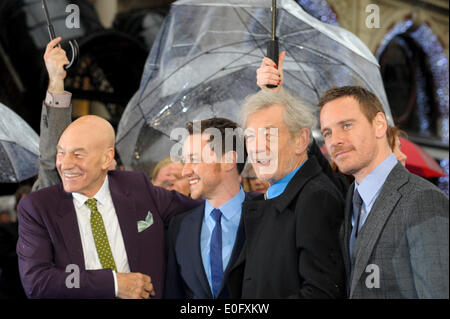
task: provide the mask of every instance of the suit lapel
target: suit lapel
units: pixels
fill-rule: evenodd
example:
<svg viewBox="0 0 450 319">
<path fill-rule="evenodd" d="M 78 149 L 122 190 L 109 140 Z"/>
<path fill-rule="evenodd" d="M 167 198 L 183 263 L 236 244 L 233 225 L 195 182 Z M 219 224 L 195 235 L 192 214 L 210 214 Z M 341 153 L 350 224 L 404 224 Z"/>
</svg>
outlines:
<svg viewBox="0 0 450 319">
<path fill-rule="evenodd" d="M 388 176 L 374 205 L 361 230 L 357 240 L 354 244 L 355 264 L 351 283 L 350 298 L 352 297 L 355 289 L 369 261 L 370 257 L 386 223 L 401 197 L 401 194 L 397 191 L 399 187 L 405 184 L 408 179 L 406 174 L 404 174 L 405 168 L 398 163 Z"/>
<path fill-rule="evenodd" d="M 179 260 L 185 262 L 182 268 L 191 270 L 185 272 L 188 274 L 191 273 L 195 274 L 195 278 L 185 278 L 186 281 L 195 294 L 196 287 L 200 286 L 204 293 L 200 296 L 209 296 L 206 298 L 212 298 L 212 295 L 209 284 L 204 267 L 201 252 L 201 229 L 204 216 L 204 203 L 202 205 L 196 208 L 194 212 L 187 216 L 184 222 L 183 231 L 179 234 L 181 235 L 180 239 L 181 247 L 184 248 L 180 251 L 184 256 Z"/>
<path fill-rule="evenodd" d="M 233 252 L 234 255 L 236 252 L 236 258 L 232 263 L 230 262 L 227 268 L 228 275 L 236 269 L 241 267 L 245 263 L 246 257 L 246 246 L 248 246 L 248 242 L 253 239 L 258 228 L 257 226 L 263 215 L 265 205 L 271 205 L 266 203 L 262 196 L 244 201 L 242 205 L 242 209 L 241 220 L 238 232 L 242 231 L 242 238 L 238 238 L 242 241 L 242 245 L 239 251 Z"/>
<path fill-rule="evenodd" d="M 347 193 L 345 209 L 344 216 L 343 230 L 341 239 L 342 245 L 342 249 L 344 257 L 344 262 L 346 269 L 348 294 L 350 292 L 350 288 L 351 264 L 351 260 L 349 248 L 351 232 L 352 232 L 351 219 L 353 210 L 352 209 L 352 200 L 354 188 L 354 182 L 350 187 L 348 193 Z"/>
<path fill-rule="evenodd" d="M 243 219 L 241 214 L 241 216 L 240 223 L 237 232 L 235 242 L 233 248 L 232 254 L 231 254 L 229 262 L 225 270 L 224 275 L 225 277 L 233 267 L 234 263 L 237 261 L 245 241 L 244 224 Z"/>
<path fill-rule="evenodd" d="M 109 174 L 109 184 L 111 196 L 119 223 L 124 242 L 125 250 L 126 250 L 129 267 L 131 272 L 136 272 L 140 270 L 139 266 L 140 254 L 137 223 L 138 219 L 136 212 L 135 203 L 133 199 L 126 190 L 120 188 L 119 182 L 113 174 Z"/>
<path fill-rule="evenodd" d="M 297 173 L 296 173 L 288 184 L 284 192 L 275 199 L 271 199 L 274 206 L 279 212 L 284 212 L 296 197 L 303 187 L 308 181 L 316 176 L 322 172 L 322 170 L 317 161 L 316 156 L 311 156 L 303 165 Z"/>
<path fill-rule="evenodd" d="M 57 222 L 63 238 L 66 249 L 70 259 L 70 262 L 80 266 L 82 270 L 85 269 L 85 264 L 80 232 L 72 195 L 64 191 L 61 185 L 59 188 L 61 200 L 57 212 L 58 217 Z"/>
<path fill-rule="evenodd" d="M 197 236 L 193 236 L 195 239 L 194 245 L 195 249 L 195 254 L 196 258 L 194 258 L 196 273 L 198 279 L 203 289 L 209 298 L 212 298 L 212 294 L 203 263 L 201 252 L 201 228 L 204 216 L 204 203 L 201 207 L 202 210 L 200 214 L 196 215 L 195 223 L 194 225 Z"/>
<path fill-rule="evenodd" d="M 245 239 L 243 218 L 241 212 L 241 216 L 239 226 L 237 232 L 236 237 L 231 256 L 230 257 L 228 264 L 224 272 L 224 274 L 221 286 L 219 290 L 219 296 L 221 295 L 223 291 L 222 290 L 227 288 L 226 286 L 227 278 L 229 273 L 233 268 L 235 263 L 240 255 Z M 250 199 L 246 194 L 245 201 L 251 200 Z"/>
</svg>

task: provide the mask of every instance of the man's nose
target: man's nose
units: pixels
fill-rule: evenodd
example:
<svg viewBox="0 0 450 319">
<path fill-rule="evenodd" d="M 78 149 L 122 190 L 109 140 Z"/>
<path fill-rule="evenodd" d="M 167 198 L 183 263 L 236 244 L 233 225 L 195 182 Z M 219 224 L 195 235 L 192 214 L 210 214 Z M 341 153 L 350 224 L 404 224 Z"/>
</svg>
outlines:
<svg viewBox="0 0 450 319">
<path fill-rule="evenodd" d="M 338 132 L 334 132 L 331 136 L 330 138 L 329 145 L 333 147 L 341 146 L 343 143 L 343 136 L 342 134 Z"/>
<path fill-rule="evenodd" d="M 187 162 L 187 163 L 184 164 L 183 168 L 181 173 L 183 177 L 188 177 L 192 175 L 192 164 Z"/>
<path fill-rule="evenodd" d="M 70 155 L 69 154 L 65 154 L 58 157 L 58 160 L 61 170 L 68 170 L 73 168 L 74 167 L 74 163 Z"/>
<path fill-rule="evenodd" d="M 256 137 L 251 143 L 247 143 L 247 151 L 249 154 L 251 153 L 255 155 L 266 154 L 270 153 L 270 143 L 265 140 L 267 139 L 263 138 L 258 138 Z"/>
</svg>

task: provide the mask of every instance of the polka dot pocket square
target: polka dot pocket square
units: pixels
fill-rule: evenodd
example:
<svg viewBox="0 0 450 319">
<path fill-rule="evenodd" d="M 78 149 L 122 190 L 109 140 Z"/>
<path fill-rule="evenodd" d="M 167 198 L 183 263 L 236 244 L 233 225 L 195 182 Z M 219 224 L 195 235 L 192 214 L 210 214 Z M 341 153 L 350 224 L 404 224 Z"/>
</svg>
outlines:
<svg viewBox="0 0 450 319">
<path fill-rule="evenodd" d="M 145 220 L 139 221 L 137 223 L 138 232 L 141 232 L 145 230 L 150 227 L 153 223 L 153 216 L 151 212 L 149 211 Z"/>
</svg>

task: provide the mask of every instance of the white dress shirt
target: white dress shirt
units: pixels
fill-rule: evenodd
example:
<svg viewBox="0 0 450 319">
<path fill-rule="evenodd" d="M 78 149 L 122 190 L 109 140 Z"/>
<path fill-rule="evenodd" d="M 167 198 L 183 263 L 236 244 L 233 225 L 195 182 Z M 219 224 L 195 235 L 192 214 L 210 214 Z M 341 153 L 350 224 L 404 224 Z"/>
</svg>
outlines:
<svg viewBox="0 0 450 319">
<path fill-rule="evenodd" d="M 97 201 L 97 208 L 103 219 L 108 239 L 117 269 L 118 273 L 129 273 L 130 271 L 122 234 L 114 206 L 112 200 L 109 187 L 108 176 L 106 176 L 104 183 L 98 192 L 93 196 Z M 80 232 L 86 270 L 92 270 L 103 269 L 99 259 L 91 227 L 90 220 L 91 210 L 84 204 L 89 198 L 79 193 L 72 193 L 73 197 L 73 201 L 77 217 L 78 224 Z M 115 292 L 115 296 L 118 297 L 118 288 L 116 274 L 113 270 Z"/>
</svg>

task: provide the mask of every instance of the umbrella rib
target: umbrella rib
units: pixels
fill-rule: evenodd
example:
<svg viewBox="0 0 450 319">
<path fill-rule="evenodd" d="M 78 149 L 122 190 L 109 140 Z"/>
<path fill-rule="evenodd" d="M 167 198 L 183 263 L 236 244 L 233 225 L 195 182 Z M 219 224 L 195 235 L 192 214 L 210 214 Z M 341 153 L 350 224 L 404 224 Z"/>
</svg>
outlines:
<svg viewBox="0 0 450 319">
<path fill-rule="evenodd" d="M 18 181 L 20 180 L 19 175 L 17 169 L 14 164 L 12 160 L 11 159 L 12 157 L 7 148 L 7 147 L 4 146 L 2 147 L 5 153 L 6 154 L 5 159 L 9 161 L 12 172 L 13 170 L 14 178 Z M 17 145 L 17 144 L 13 142 L 9 142 L 5 141 L 5 143 L 12 143 Z M 10 179 L 10 182 L 17 182 L 15 181 L 11 181 Z"/>
<path fill-rule="evenodd" d="M 260 63 L 260 60 L 259 60 L 261 56 L 256 54 L 247 53 L 246 56 L 249 57 L 254 57 L 259 59 L 257 61 L 255 58 L 255 61 L 250 63 L 236 65 L 230 67 L 230 65 L 234 63 L 236 60 L 232 62 L 226 66 L 225 66 L 220 70 L 225 70 L 223 69 L 229 70 L 241 68 L 249 66 L 255 65 L 255 63 Z M 219 51 L 221 52 L 216 52 L 208 53 L 212 55 L 215 54 L 231 53 L 235 53 L 236 52 Z"/>
<path fill-rule="evenodd" d="M 309 87 L 305 81 L 304 81 L 300 78 L 295 75 L 291 72 L 287 70 L 283 71 L 287 74 L 289 74 L 291 76 L 296 80 L 302 84 L 307 87 Z"/>
<path fill-rule="evenodd" d="M 120 139 L 116 139 L 116 144 L 121 142 L 124 138 L 128 136 L 131 131 L 132 130 L 128 130 L 127 132 L 122 135 Z M 140 105 L 140 101 L 138 101 L 134 108 L 138 108 L 140 111 L 142 115 L 142 117 L 145 121 L 145 118 L 143 114 L 142 110 L 139 105 Z M 140 120 L 140 119 L 133 123 L 132 127 L 135 127 L 136 125 Z M 130 113 L 132 111 L 131 109 Z"/>
<path fill-rule="evenodd" d="M 312 89 L 315 93 L 317 97 L 317 100 L 319 100 L 320 96 L 316 88 L 313 84 L 313 83 L 308 75 L 305 71 L 301 64 L 295 58 L 293 54 L 292 57 L 295 62 L 296 62 L 299 67 L 303 72 L 306 78 L 310 84 Z M 286 47 L 286 51 L 289 52 L 289 51 Z"/>
<path fill-rule="evenodd" d="M 335 61 L 336 64 L 343 64 L 342 62 L 330 55 L 323 53 L 323 52 L 316 49 L 314 49 L 306 45 L 300 44 L 295 44 L 287 43 L 291 46 L 301 45 L 304 48 L 309 50 L 314 53 L 318 56 L 320 56 L 326 58 L 330 60 Z"/>
<path fill-rule="evenodd" d="M 1 147 L 0 152 L 2 148 L 5 154 L 5 161 L 8 161 L 10 165 L 10 166 L 12 169 L 14 174 L 16 174 L 16 172 L 14 170 L 13 165 L 8 153 L 7 153 L 6 149 L 2 144 L 0 139 L 0 145 Z M 8 182 L 13 182 L 15 181 L 8 180 Z M 9 142 L 5 141 L 3 142 L 7 143 Z"/>
<path fill-rule="evenodd" d="M 306 48 L 312 51 L 316 54 L 319 55 L 323 55 L 330 59 L 335 61 L 336 63 L 333 65 L 340 65 L 349 69 L 353 71 L 353 75 L 352 76 L 359 78 L 367 87 L 371 87 L 370 86 L 364 78 L 357 72 L 351 68 L 347 65 L 341 62 L 340 61 L 320 52 L 319 51 L 306 46 L 303 46 Z M 292 55 L 293 59 L 302 70 L 304 72 L 305 72 L 303 68 L 301 67 L 301 63 L 294 58 L 294 55 Z M 314 90 L 319 98 L 320 96 L 314 86 Z M 306 73 L 305 74 L 305 75 L 310 82 L 311 82 L 310 78 L 308 77 Z M 286 45 L 286 51 L 290 52 L 289 51 Z M 321 63 L 324 64 L 326 63 Z"/>
<path fill-rule="evenodd" d="M 221 69 L 214 73 L 209 76 L 210 77 L 205 78 L 203 82 L 205 82 L 209 80 L 209 79 L 213 77 L 218 73 L 224 69 L 226 69 L 226 67 L 236 62 L 240 57 L 232 61 L 227 65 L 221 68 Z M 183 95 L 189 94 L 191 92 L 197 88 L 198 87 L 193 87 L 186 92 L 182 92 Z M 253 48 L 250 52 L 255 50 L 255 48 Z M 244 55 L 243 53 L 242 55 Z M 145 120 L 145 117 L 144 118 Z"/>
<path fill-rule="evenodd" d="M 279 40 L 285 40 L 290 37 L 294 37 L 302 34 L 308 32 L 313 32 L 321 34 L 320 31 L 317 30 L 312 27 L 309 27 L 309 28 L 289 33 L 279 37 Z M 305 40 L 307 41 L 311 39 L 312 39 L 318 35 L 314 34 L 308 39 Z"/>
<path fill-rule="evenodd" d="M 212 49 L 211 50 L 202 52 L 195 56 L 191 59 L 175 70 L 169 75 L 164 79 L 166 80 L 171 77 L 180 70 L 198 58 L 207 53 L 211 53 L 211 51 L 214 51 L 218 49 L 224 48 L 228 46 L 237 44 L 241 43 L 252 42 L 252 40 L 248 40 L 244 41 L 239 41 L 229 44 L 224 45 L 220 47 Z M 161 83 L 156 86 L 156 87 L 143 97 L 139 98 L 139 102 L 144 100 L 148 98 L 148 96 L 152 94 L 152 93 L 162 85 L 163 81 L 161 81 Z M 255 50 L 255 48 L 252 48 L 251 50 L 246 53 L 244 53 L 240 54 L 239 58 L 244 55 L 248 55 L 251 52 Z M 232 61 L 229 65 L 235 62 L 237 59 Z M 218 73 L 217 72 L 212 75 L 213 76 Z M 228 66 L 224 66 L 223 68 L 227 67 Z"/>
<path fill-rule="evenodd" d="M 261 51 L 264 56 L 264 52 L 263 49 L 259 46 L 258 41 L 250 31 L 247 27 L 242 18 L 235 7 L 232 7 L 233 9 L 234 10 L 249 34 L 252 36 L 253 40 L 242 41 L 234 42 L 236 43 L 227 44 L 222 47 L 219 47 L 212 50 L 215 50 L 220 49 L 228 46 L 237 44 L 242 43 L 251 42 L 255 42 L 259 50 L 261 50 Z M 190 63 L 198 57 L 209 51 L 206 51 L 201 53 L 183 65 L 172 72 L 173 73 L 166 78 L 166 79 L 170 77 L 181 69 L 181 68 Z M 258 21 L 254 16 L 250 14 L 247 10 L 243 9 L 244 13 L 245 12 L 264 29 L 268 32 L 269 32 L 265 27 L 265 26 Z M 139 101 L 144 100 L 158 88 L 162 83 L 161 83 L 150 92 L 142 98 Z M 229 4 L 231 5 L 230 1 Z"/>
<path fill-rule="evenodd" d="M 248 15 L 249 16 L 264 29 L 265 29 L 268 35 L 272 34 L 271 33 L 271 30 L 269 30 L 255 17 L 248 11 L 244 8 L 242 8 Z M 247 29 L 247 30 L 249 33 L 251 32 Z M 243 23 L 244 25 L 246 24 L 244 23 Z"/>
<path fill-rule="evenodd" d="M 322 73 L 323 72 L 317 72 L 318 76 L 320 76 L 321 79 L 325 82 L 327 82 L 328 79 L 323 76 Z M 318 69 L 323 63 L 314 63 L 308 62 L 309 64 L 316 65 Z M 301 79 L 291 74 L 291 76 L 292 76 L 301 82 L 304 82 L 300 80 Z M 339 65 L 346 66 L 342 63 L 338 64 L 337 62 L 335 65 Z M 301 63 L 298 61 L 294 61 L 298 64 Z M 306 85 L 305 82 L 304 85 Z"/>
<path fill-rule="evenodd" d="M 353 71 L 353 76 L 359 78 L 364 84 L 365 82 L 366 87 L 369 88 L 371 87 L 363 77 L 355 70 L 348 65 L 344 63 L 340 62 L 336 59 L 334 59 L 331 57 L 327 55 L 325 55 L 327 57 L 336 61 L 336 65 L 341 65 L 344 67 L 349 69 Z M 313 49 L 309 48 L 307 48 L 316 53 L 321 53 Z M 325 54 L 321 54 L 323 55 Z"/>
<path fill-rule="evenodd" d="M 204 82 L 208 81 L 209 79 L 213 77 L 218 73 L 223 70 L 227 68 L 227 66 L 228 66 L 236 62 L 238 60 L 236 59 L 230 62 L 230 63 L 211 75 L 205 79 L 204 78 Z M 193 87 L 186 92 L 182 92 L 183 95 L 189 94 L 190 93 L 198 87 L 196 86 L 197 87 Z M 253 51 L 257 48 L 253 48 L 252 51 Z M 214 114 L 214 110 L 212 109 L 211 110 Z"/>
<path fill-rule="evenodd" d="M 358 72 L 353 71 L 353 73 L 352 77 L 354 77 L 359 78 L 361 82 L 365 84 L 367 88 L 370 88 L 370 86 L 364 78 L 360 76 Z M 289 70 L 285 70 L 286 73 L 288 73 L 295 78 L 301 82 L 306 86 L 308 86 L 307 84 L 302 81 L 301 80 L 301 79 L 295 76 L 290 72 L 287 71 Z M 298 66 L 302 69 L 309 81 L 310 81 L 309 77 L 306 74 L 304 70 L 300 65 L 300 62 L 299 62 L 294 59 Z M 318 98 L 319 100 L 320 96 L 314 86 L 313 87 L 314 91 L 315 91 Z M 344 67 L 351 69 L 348 66 L 342 63 L 341 62 L 341 66 Z M 325 78 L 319 72 L 319 74 L 323 80 Z"/>
<path fill-rule="evenodd" d="M 213 50 L 216 52 L 211 52 L 208 54 L 221 54 L 225 53 L 236 54 L 238 53 L 231 51 L 219 51 Z M 257 54 L 252 54 L 248 52 L 245 55 L 249 57 L 254 57 L 259 58 L 262 56 Z M 259 60 L 258 61 L 259 63 Z"/>
<path fill-rule="evenodd" d="M 243 20 L 238 11 L 236 7 L 233 7 L 233 9 L 238 17 L 242 24 L 253 39 L 254 41 L 257 45 L 262 54 L 264 55 L 264 51 L 263 50 L 259 45 L 256 38 L 255 37 L 251 31 L 250 33 L 250 31 L 246 24 Z M 247 13 L 252 19 L 258 23 L 264 28 L 265 27 L 246 10 L 243 7 L 243 11 Z M 267 29 L 266 31 L 268 31 Z"/>
<path fill-rule="evenodd" d="M 311 30 L 317 32 L 313 27 L 308 27 L 307 29 L 296 31 L 292 33 L 283 36 L 279 36 L 278 39 L 280 42 L 281 44 L 285 38 L 289 37 Z M 244 11 L 255 21 L 264 29 L 270 34 L 271 31 L 266 29 L 266 27 L 261 23 L 260 23 L 258 19 L 252 15 L 249 11 L 245 10 L 245 8 L 242 8 L 243 10 Z M 307 41 L 311 39 L 314 38 L 314 35 L 313 35 L 308 39 L 305 40 Z M 249 34 L 252 34 L 247 27 L 246 27 Z M 241 21 L 244 25 L 245 27 L 245 22 L 244 24 L 241 18 Z M 239 18 L 241 17 L 238 14 Z M 262 49 L 260 50 L 264 52 Z M 290 12 L 285 11 L 288 13 Z"/>
<path fill-rule="evenodd" d="M 140 101 L 138 101 L 134 108 L 138 108 L 140 111 L 142 115 L 142 119 L 144 119 L 144 124 L 148 126 L 150 126 L 146 121 L 141 107 L 140 106 Z M 123 139 L 127 137 L 131 132 L 131 130 L 128 130 L 120 139 L 116 140 L 116 144 L 120 143 Z M 162 131 L 158 130 L 162 134 L 170 139 L 170 136 Z M 132 126 L 133 127 L 137 126 L 136 125 L 140 120 L 140 119 L 136 121 L 135 122 Z"/>
<path fill-rule="evenodd" d="M 279 38 L 280 42 L 281 42 L 285 41 L 287 37 L 292 37 L 305 31 L 312 30 L 317 32 L 322 35 L 327 37 L 328 38 L 332 41 L 336 42 L 340 47 L 343 47 L 350 51 L 350 52 L 355 53 L 354 51 L 348 48 L 337 41 L 329 37 L 317 30 L 312 27 L 310 27 L 310 28 L 293 32 L 284 36 Z M 312 51 L 318 55 L 322 55 L 331 60 L 337 60 L 332 56 L 328 55 L 323 52 L 317 50 L 302 44 L 297 44 L 303 46 L 308 49 Z M 310 39 L 314 39 L 314 35 L 313 34 Z M 289 15 L 290 13 L 286 11 Z"/>
<path fill-rule="evenodd" d="M 159 132 L 166 137 L 170 139 L 168 140 L 172 140 L 170 137 L 170 135 L 160 130 L 157 130 Z M 151 128 L 156 129 L 149 124 L 147 123 L 144 124 L 148 126 Z"/>
</svg>

